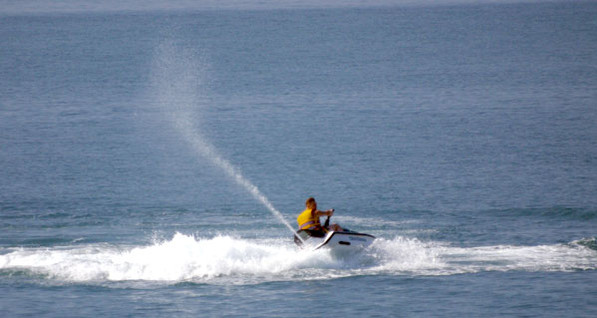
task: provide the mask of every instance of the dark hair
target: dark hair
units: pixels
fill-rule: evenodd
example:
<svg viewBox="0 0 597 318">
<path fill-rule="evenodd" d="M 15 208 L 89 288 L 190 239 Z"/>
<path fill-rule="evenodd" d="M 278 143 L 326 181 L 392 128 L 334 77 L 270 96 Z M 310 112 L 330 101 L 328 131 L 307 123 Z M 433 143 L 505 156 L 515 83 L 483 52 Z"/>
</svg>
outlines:
<svg viewBox="0 0 597 318">
<path fill-rule="evenodd" d="M 315 200 L 313 197 L 309 197 L 306 201 L 305 203 L 306 207 L 310 208 L 316 201 Z"/>
</svg>

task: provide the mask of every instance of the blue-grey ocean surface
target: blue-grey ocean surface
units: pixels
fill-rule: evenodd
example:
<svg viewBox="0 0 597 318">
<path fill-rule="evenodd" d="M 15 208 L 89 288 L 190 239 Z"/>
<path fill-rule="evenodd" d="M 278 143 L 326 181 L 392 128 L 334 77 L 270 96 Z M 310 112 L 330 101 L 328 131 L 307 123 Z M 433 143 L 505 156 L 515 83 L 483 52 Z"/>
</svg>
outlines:
<svg viewBox="0 0 597 318">
<path fill-rule="evenodd" d="M 465 1 L 374 1 L 318 4 L 314 1 L 147 2 L 147 8 L 134 1 L 27 1 L 0 1 L 0 91 L 0 312 L 2 317 L 185 317 L 208 316 L 302 317 L 340 316 L 359 317 L 423 316 L 474 317 L 596 317 L 597 308 L 597 2 L 567 1 L 494 3 Z M 303 251 L 293 245 L 292 230 L 308 196 L 314 196 L 322 209 L 335 208 L 334 222 L 378 237 L 371 247 L 352 255 L 335 255 L 327 250 Z"/>
</svg>

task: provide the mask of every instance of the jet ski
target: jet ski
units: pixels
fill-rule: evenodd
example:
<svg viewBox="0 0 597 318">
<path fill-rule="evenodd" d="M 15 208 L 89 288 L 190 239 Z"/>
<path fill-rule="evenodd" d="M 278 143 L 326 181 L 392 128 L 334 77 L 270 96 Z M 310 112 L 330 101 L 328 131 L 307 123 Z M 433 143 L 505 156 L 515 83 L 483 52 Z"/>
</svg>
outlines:
<svg viewBox="0 0 597 318">
<path fill-rule="evenodd" d="M 330 248 L 334 250 L 345 251 L 364 249 L 373 243 L 375 236 L 368 234 L 360 233 L 346 229 L 342 231 L 330 231 L 326 233 L 321 231 L 301 230 L 297 231 L 294 237 L 294 241 L 299 247 L 314 250 L 322 248 Z M 329 223 L 329 216 L 324 225 L 325 228 Z"/>
</svg>

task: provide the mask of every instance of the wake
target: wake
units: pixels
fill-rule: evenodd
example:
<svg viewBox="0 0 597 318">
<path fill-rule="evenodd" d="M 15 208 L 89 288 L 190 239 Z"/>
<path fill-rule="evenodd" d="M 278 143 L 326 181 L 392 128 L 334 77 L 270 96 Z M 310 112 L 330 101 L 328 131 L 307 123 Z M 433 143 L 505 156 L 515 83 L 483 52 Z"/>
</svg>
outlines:
<svg viewBox="0 0 597 318">
<path fill-rule="evenodd" d="M 496 271 L 533 271 L 540 272 L 597 270 L 597 251 L 587 246 L 586 241 L 596 242 L 592 238 L 566 244 L 531 246 L 514 246 L 506 245 L 464 248 L 454 247 L 438 242 L 427 242 L 401 237 L 390 239 L 378 239 L 368 249 L 349 255 L 338 256 L 328 250 L 306 251 L 300 250 L 285 239 L 250 240 L 224 236 L 205 238 L 177 233 L 170 239 L 143 246 L 123 246 L 103 244 L 44 248 L 13 248 L 0 250 L 0 275 L 28 275 L 41 276 L 54 281 L 96 283 L 131 281 L 155 282 L 169 284 L 183 282 L 214 284 L 255 284 L 274 281 L 293 281 L 324 280 L 362 275 L 426 276 L 449 275 Z"/>
</svg>

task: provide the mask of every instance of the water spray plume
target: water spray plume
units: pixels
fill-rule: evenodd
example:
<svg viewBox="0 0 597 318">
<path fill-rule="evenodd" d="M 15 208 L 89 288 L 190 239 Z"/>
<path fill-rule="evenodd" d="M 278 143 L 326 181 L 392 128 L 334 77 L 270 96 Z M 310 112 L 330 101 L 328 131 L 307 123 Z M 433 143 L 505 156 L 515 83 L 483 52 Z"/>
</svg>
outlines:
<svg viewBox="0 0 597 318">
<path fill-rule="evenodd" d="M 242 174 L 238 168 L 234 166 L 220 155 L 217 152 L 213 146 L 205 141 L 203 137 L 194 128 L 188 116 L 184 116 L 184 117 L 176 119 L 176 126 L 177 128 L 198 154 L 207 158 L 214 164 L 221 169 L 239 185 L 246 189 L 256 200 L 260 202 L 276 217 L 293 233 L 296 232 L 284 218 L 281 212 L 276 209 L 273 205 L 261 191 L 245 177 Z"/>
<path fill-rule="evenodd" d="M 187 52 L 173 49 L 173 45 L 162 45 L 158 50 L 157 56 L 154 67 L 156 74 L 154 74 L 154 84 L 158 92 L 157 101 L 160 107 L 165 109 L 176 129 L 191 146 L 198 155 L 207 159 L 220 169 L 237 184 L 247 190 L 256 200 L 260 202 L 293 233 L 297 233 L 284 218 L 281 212 L 277 210 L 262 192 L 241 173 L 240 169 L 236 167 L 220 155 L 213 145 L 208 142 L 196 127 L 196 123 L 191 119 L 195 117 L 191 109 L 201 100 L 198 94 L 200 86 L 200 68 L 193 63 L 198 59 Z"/>
</svg>

